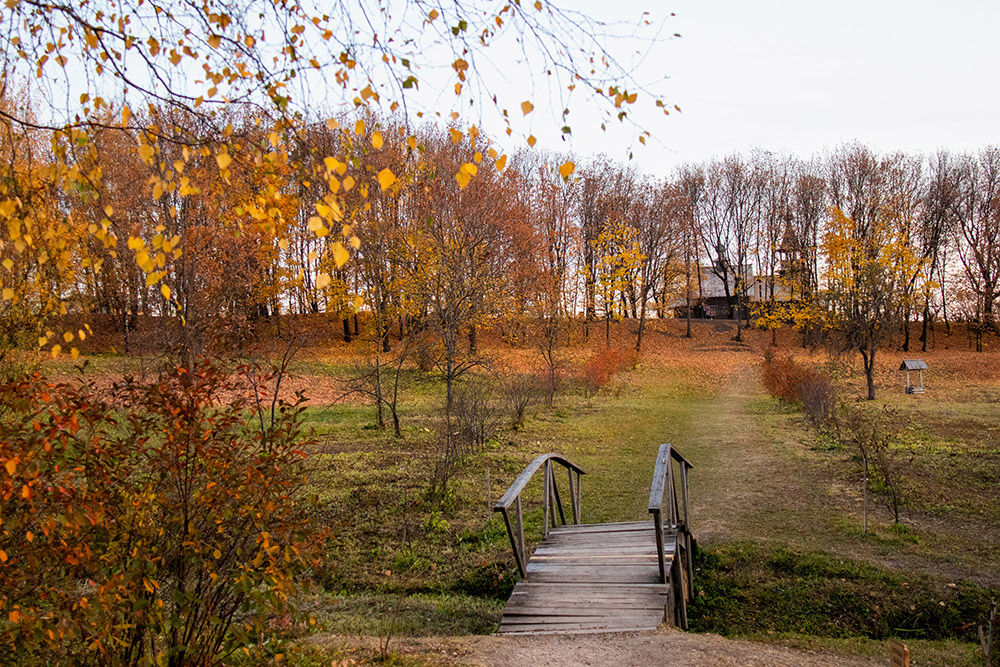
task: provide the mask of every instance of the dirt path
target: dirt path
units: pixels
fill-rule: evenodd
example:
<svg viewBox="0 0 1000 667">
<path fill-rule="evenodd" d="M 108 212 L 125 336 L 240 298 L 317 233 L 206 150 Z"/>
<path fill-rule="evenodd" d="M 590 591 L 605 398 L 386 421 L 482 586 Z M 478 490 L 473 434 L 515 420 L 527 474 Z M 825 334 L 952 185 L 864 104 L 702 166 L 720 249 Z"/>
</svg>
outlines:
<svg viewBox="0 0 1000 667">
<path fill-rule="evenodd" d="M 401 639 L 390 644 L 390 650 L 399 654 L 414 657 L 420 662 L 433 665 L 492 667 L 568 667 L 580 665 L 595 667 L 646 666 L 669 664 L 673 665 L 712 666 L 722 665 L 796 667 L 858 667 L 883 664 L 883 661 L 841 656 L 812 651 L 726 639 L 717 635 L 693 634 L 663 628 L 655 632 L 576 635 L 500 636 L 483 636 L 456 638 Z"/>
<path fill-rule="evenodd" d="M 690 428 L 683 431 L 675 441 L 678 448 L 696 466 L 691 475 L 692 526 L 697 539 L 703 544 L 736 539 L 790 539 L 799 542 L 811 531 L 822 531 L 833 518 L 827 509 L 830 497 L 836 490 L 821 469 L 802 458 L 808 456 L 801 446 L 763 429 L 757 411 L 764 409 L 774 410 L 773 403 L 764 408 L 765 395 L 758 382 L 754 365 L 743 365 L 732 369 L 720 393 L 711 400 L 706 400 L 695 414 Z"/>
</svg>

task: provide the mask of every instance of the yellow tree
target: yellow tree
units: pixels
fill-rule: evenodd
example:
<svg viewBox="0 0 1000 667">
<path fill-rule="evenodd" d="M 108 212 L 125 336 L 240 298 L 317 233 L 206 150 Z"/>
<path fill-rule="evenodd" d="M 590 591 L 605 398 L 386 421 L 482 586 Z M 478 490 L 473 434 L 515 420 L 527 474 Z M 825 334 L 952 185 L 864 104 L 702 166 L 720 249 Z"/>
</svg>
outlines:
<svg viewBox="0 0 1000 667">
<path fill-rule="evenodd" d="M 426 113 L 458 115 L 457 109 L 490 108 L 511 135 L 515 129 L 531 146 L 536 142 L 529 129 L 534 105 L 530 100 L 497 98 L 486 72 L 500 70 L 506 78 L 523 71 L 525 81 L 545 71 L 550 96 L 557 99 L 563 133 L 569 133 L 568 114 L 578 97 L 602 110 L 603 121 L 631 122 L 630 108 L 644 95 L 666 114 L 667 104 L 644 90 L 608 48 L 609 27 L 546 3 L 423 2 L 335 2 L 331 8 L 278 0 L 192 3 L 174 0 L 149 5 L 142 0 L 38 3 L 14 0 L 0 5 L 0 90 L 8 91 L 16 79 L 31 80 L 49 114 L 42 118 L 13 106 L 0 107 L 0 117 L 22 130 L 30 127 L 55 134 L 55 160 L 49 183 L 67 191 L 94 186 L 101 174 L 77 161 L 97 130 L 119 130 L 135 140 L 132 151 L 152 172 L 141 192 L 154 199 L 166 192 L 175 200 L 192 194 L 184 182 L 187 168 L 212 169 L 225 187 L 236 171 L 273 160 L 293 162 L 315 119 L 315 102 L 305 92 L 323 90 L 336 104 L 387 109 L 419 117 Z M 342 173 L 332 172 L 319 182 L 328 188 L 315 230 L 326 229 L 335 237 L 342 233 L 339 206 L 344 191 Z M 151 250 L 134 242 L 129 250 L 143 273 L 162 285 L 164 267 L 150 264 Z M 122 253 L 132 237 L 119 239 L 109 231 L 122 212 L 111 209 L 93 227 Z M 34 222 L 8 193 L 2 193 L 7 217 L 23 227 Z M 337 260 L 349 256 L 345 244 L 354 234 L 348 229 L 343 240 L 325 242 Z M 171 219 L 182 212 L 175 201 L 165 208 Z M 423 76 L 444 65 L 450 77 Z M 346 165 L 346 152 L 324 156 Z M 639 29 L 658 30 L 655 22 L 643 21 Z M 389 168 L 381 183 L 397 177 Z M 523 117 L 526 128 L 511 122 Z M 643 144 L 649 132 L 638 132 Z"/>
<path fill-rule="evenodd" d="M 630 278 L 642 265 L 644 259 L 634 228 L 618 218 L 612 218 L 606 224 L 599 235 L 592 243 L 596 260 L 597 285 L 601 301 L 606 327 L 606 345 L 610 346 L 610 319 L 620 320 L 625 314 L 624 297 L 620 309 L 615 308 L 615 297 L 630 285 Z"/>
<path fill-rule="evenodd" d="M 825 297 L 830 325 L 841 332 L 847 346 L 857 350 L 862 355 L 867 384 L 867 398 L 872 401 L 875 397 L 874 374 L 877 350 L 897 331 L 912 293 L 909 288 L 914 274 L 920 272 L 922 264 L 902 230 L 883 209 L 863 224 L 847 216 L 834 206 L 830 211 L 830 220 L 822 245 L 822 253 L 826 263 L 826 286 Z"/>
</svg>

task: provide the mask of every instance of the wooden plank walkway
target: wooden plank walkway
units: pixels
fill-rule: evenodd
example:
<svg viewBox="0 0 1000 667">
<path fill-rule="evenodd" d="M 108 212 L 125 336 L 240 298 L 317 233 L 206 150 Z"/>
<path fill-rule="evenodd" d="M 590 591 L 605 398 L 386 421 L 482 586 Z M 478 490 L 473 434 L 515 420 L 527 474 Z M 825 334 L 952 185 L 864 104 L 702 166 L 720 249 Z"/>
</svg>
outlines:
<svg viewBox="0 0 1000 667">
<path fill-rule="evenodd" d="M 552 527 L 527 563 L 526 576 L 516 584 L 502 617 L 498 633 L 584 633 L 655 629 L 660 623 L 673 618 L 674 594 L 670 585 L 661 581 L 654 522 L 645 521 L 621 523 L 568 525 Z M 664 531 L 664 557 L 667 568 L 672 565 L 677 542 L 675 533 Z"/>
</svg>

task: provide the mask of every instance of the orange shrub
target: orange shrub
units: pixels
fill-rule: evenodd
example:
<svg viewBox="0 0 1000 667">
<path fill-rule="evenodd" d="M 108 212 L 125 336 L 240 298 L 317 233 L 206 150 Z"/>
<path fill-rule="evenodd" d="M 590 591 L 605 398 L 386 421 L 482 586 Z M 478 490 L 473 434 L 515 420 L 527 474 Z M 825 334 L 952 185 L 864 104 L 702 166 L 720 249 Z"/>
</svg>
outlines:
<svg viewBox="0 0 1000 667">
<path fill-rule="evenodd" d="M 810 419 L 818 426 L 826 424 L 833 414 L 836 403 L 836 391 L 829 376 L 815 368 L 798 363 L 786 354 L 774 353 L 769 350 L 765 352 L 762 368 L 762 382 L 770 394 L 783 400 L 801 405 Z"/>
<path fill-rule="evenodd" d="M 609 347 L 605 347 L 594 353 L 583 366 L 580 375 L 580 379 L 584 387 L 585 394 L 589 397 L 608 383 L 613 375 L 627 368 L 634 367 L 636 362 L 636 353 L 632 350 L 625 350 Z"/>
</svg>

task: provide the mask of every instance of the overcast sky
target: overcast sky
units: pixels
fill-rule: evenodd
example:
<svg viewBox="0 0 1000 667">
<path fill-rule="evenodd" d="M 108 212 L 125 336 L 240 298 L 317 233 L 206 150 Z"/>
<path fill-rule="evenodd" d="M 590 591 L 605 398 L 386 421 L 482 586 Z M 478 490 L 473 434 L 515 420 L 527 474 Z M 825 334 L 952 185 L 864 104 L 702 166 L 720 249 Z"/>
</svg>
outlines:
<svg viewBox="0 0 1000 667">
<path fill-rule="evenodd" d="M 670 77 L 656 87 L 684 113 L 663 118 L 653 114 L 641 118 L 663 144 L 635 150 L 635 157 L 647 173 L 666 174 L 674 165 L 758 147 L 777 152 L 790 152 L 805 157 L 841 143 L 858 140 L 881 150 L 935 151 L 939 148 L 966 150 L 1000 142 L 1000 2 L 899 0 L 782 1 L 664 0 L 660 12 L 675 12 L 667 34 L 680 33 L 682 37 L 656 46 L 640 75 L 646 81 Z M 602 152 L 625 159 L 627 134 L 577 131 L 575 125 L 573 149 L 580 154 Z M 638 17 L 654 3 L 632 0 L 594 1 L 563 3 L 602 18 Z M 557 148 L 561 144 L 543 138 L 543 142 Z"/>
</svg>

